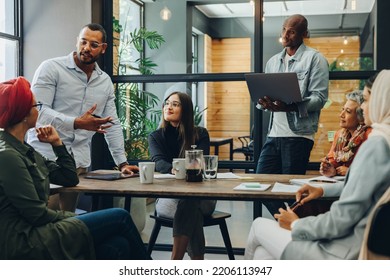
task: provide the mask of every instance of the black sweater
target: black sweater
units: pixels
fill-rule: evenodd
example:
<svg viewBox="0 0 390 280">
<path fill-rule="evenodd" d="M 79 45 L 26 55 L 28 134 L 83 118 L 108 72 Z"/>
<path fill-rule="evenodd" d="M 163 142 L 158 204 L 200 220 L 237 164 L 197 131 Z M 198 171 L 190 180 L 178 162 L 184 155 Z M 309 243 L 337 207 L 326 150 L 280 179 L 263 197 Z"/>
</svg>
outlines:
<svg viewBox="0 0 390 280">
<path fill-rule="evenodd" d="M 178 132 L 176 128 L 169 125 L 165 130 L 161 128 L 155 131 L 149 135 L 148 139 L 150 155 L 151 155 L 151 160 L 156 163 L 156 171 L 163 173 L 171 173 L 172 168 L 172 164 L 173 158 L 178 158 L 182 144 L 182 140 L 177 138 L 179 138 Z M 198 131 L 199 138 L 195 144 L 197 146 L 196 149 L 202 149 L 204 155 L 208 155 L 210 151 L 210 140 L 209 135 L 207 129 L 200 127 L 195 127 Z"/>
</svg>

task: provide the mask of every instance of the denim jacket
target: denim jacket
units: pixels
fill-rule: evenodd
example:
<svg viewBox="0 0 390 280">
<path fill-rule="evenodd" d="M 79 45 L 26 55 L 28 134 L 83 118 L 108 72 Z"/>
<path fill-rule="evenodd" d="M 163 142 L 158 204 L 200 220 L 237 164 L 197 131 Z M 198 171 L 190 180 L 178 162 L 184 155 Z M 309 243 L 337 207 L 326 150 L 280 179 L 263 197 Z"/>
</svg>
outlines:
<svg viewBox="0 0 390 280">
<path fill-rule="evenodd" d="M 296 103 L 300 112 L 286 112 L 288 123 L 290 128 L 295 134 L 304 135 L 308 135 L 313 134 L 317 131 L 318 127 L 320 112 L 328 98 L 328 90 L 329 78 L 328 63 L 324 56 L 316 50 L 307 46 L 302 43 L 293 57 L 289 60 L 288 72 L 297 72 L 299 85 L 303 102 Z M 284 60 L 285 58 L 286 48 L 283 51 L 273 56 L 267 63 L 265 69 L 265 73 L 270 73 L 285 72 Z"/>
</svg>

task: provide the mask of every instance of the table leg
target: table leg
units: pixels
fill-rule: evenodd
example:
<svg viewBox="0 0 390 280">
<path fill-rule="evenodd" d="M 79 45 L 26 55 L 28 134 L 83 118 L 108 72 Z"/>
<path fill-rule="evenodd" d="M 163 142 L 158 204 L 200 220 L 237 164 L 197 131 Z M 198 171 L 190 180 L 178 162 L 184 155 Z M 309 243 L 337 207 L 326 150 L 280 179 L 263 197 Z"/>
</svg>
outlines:
<svg viewBox="0 0 390 280">
<path fill-rule="evenodd" d="M 256 219 L 258 217 L 262 217 L 262 205 L 261 201 L 253 201 L 253 219 Z"/>
<path fill-rule="evenodd" d="M 105 196 L 101 196 L 96 194 L 88 194 L 91 195 L 92 202 L 91 211 L 96 211 L 102 209 L 111 208 L 114 206 L 106 207 L 101 207 L 101 203 L 100 203 L 102 199 L 100 198 L 106 198 Z M 131 203 L 131 196 L 129 195 L 125 195 L 125 202 L 124 209 L 130 211 Z M 111 195 L 107 197 L 113 199 L 113 197 Z"/>
<path fill-rule="evenodd" d="M 130 195 L 126 195 L 125 198 L 125 202 L 124 209 L 128 210 L 130 213 L 131 208 L 130 210 L 131 204 L 131 197 Z"/>
<path fill-rule="evenodd" d="M 91 210 L 93 212 L 99 210 L 99 195 L 91 194 L 92 203 Z"/>
</svg>

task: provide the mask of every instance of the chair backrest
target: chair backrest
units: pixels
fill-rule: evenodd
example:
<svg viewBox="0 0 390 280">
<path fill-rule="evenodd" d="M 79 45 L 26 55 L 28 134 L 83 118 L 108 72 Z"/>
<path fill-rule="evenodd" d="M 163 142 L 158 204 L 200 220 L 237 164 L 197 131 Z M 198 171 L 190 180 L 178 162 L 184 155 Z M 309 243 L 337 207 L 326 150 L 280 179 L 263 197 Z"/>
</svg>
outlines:
<svg viewBox="0 0 390 280">
<path fill-rule="evenodd" d="M 251 139 L 249 135 L 244 135 L 246 136 L 239 136 L 237 137 L 240 142 L 241 142 L 242 146 L 242 148 L 244 148 L 248 147 L 252 140 Z"/>
<path fill-rule="evenodd" d="M 386 192 L 385 192 L 372 211 L 368 220 L 367 225 L 365 231 L 364 238 L 360 254 L 359 259 L 390 259 L 390 186 Z"/>
<path fill-rule="evenodd" d="M 254 136 L 254 125 L 252 125 L 250 133 L 250 141 L 248 145 L 248 146 L 252 151 L 253 152 Z"/>
<path fill-rule="evenodd" d="M 371 226 L 369 232 L 367 244 L 368 249 L 377 254 L 388 256 L 390 257 L 390 200 L 388 202 L 380 205 L 375 209 L 372 220 Z"/>
<path fill-rule="evenodd" d="M 241 142 L 241 146 L 242 147 L 233 149 L 232 153 L 243 153 L 245 157 L 245 160 L 249 160 L 252 161 L 254 157 L 254 139 L 253 141 L 254 133 L 254 126 L 252 126 L 251 130 L 250 135 L 248 135 L 238 136 L 238 140 Z"/>
</svg>

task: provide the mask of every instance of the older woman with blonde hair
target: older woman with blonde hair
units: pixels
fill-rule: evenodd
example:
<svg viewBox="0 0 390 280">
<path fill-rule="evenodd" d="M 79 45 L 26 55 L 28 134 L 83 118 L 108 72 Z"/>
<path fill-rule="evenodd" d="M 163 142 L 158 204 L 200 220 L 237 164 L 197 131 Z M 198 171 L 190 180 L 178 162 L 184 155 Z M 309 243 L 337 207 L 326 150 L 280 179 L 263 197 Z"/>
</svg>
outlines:
<svg viewBox="0 0 390 280">
<path fill-rule="evenodd" d="M 321 160 L 320 173 L 325 176 L 332 177 L 337 175 L 341 176 L 345 176 L 352 162 L 362 143 L 367 140 L 368 136 L 371 131 L 371 127 L 367 126 L 364 121 L 363 111 L 360 106 L 363 102 L 363 95 L 362 91 L 354 91 L 347 94 L 346 97 L 347 101 L 342 108 L 340 114 L 340 128 L 335 134 L 334 139 L 330 150 L 325 158 Z"/>
</svg>

